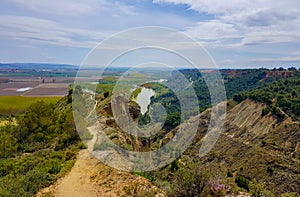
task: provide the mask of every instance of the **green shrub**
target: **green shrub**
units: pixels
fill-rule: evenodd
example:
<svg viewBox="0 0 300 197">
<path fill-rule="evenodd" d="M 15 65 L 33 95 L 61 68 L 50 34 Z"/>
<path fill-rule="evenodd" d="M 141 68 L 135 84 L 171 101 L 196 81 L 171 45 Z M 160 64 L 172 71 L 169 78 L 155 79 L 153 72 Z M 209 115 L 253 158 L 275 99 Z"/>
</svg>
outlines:
<svg viewBox="0 0 300 197">
<path fill-rule="evenodd" d="M 267 107 L 263 109 L 262 112 L 261 117 L 262 115 L 262 117 L 266 115 L 270 112 L 270 108 L 268 107 Z"/>
<path fill-rule="evenodd" d="M 190 168 L 192 169 L 182 168 L 181 168 L 175 172 L 172 187 L 170 192 L 169 190 L 169 196 L 184 197 L 191 197 L 198 196 L 202 193 L 203 193 L 205 189 L 208 185 L 210 175 L 208 172 L 201 169 L 195 165 Z"/>
<path fill-rule="evenodd" d="M 123 190 L 127 196 L 142 197 L 156 197 L 159 192 L 159 190 L 155 188 L 152 188 L 150 185 L 138 183 L 139 182 L 135 182 L 130 185 L 123 187 Z"/>
<path fill-rule="evenodd" d="M 300 195 L 295 192 L 288 192 L 283 194 L 282 193 L 281 197 L 300 197 L 298 196 Z"/>
<path fill-rule="evenodd" d="M 274 173 L 274 169 L 270 166 L 268 166 L 267 168 L 267 172 L 270 176 L 271 175 Z"/>
<path fill-rule="evenodd" d="M 266 189 L 265 185 L 261 183 L 259 183 L 254 180 L 252 183 L 252 180 L 249 184 L 249 190 L 252 195 L 252 197 L 274 197 L 274 193 L 273 195 L 270 191 Z"/>
<path fill-rule="evenodd" d="M 241 188 L 243 188 L 249 191 L 249 180 L 246 178 L 242 176 L 238 175 L 235 179 L 236 184 Z"/>
<path fill-rule="evenodd" d="M 228 170 L 227 173 L 227 177 L 233 177 L 233 175 L 232 171 Z"/>
<path fill-rule="evenodd" d="M 35 196 L 40 189 L 48 186 L 66 173 L 73 165 L 76 154 L 80 145 L 77 144 L 79 138 L 75 126 L 70 105 L 60 109 L 57 108 L 52 104 L 47 103 L 43 101 L 32 104 L 24 114 L 19 115 L 16 119 L 17 124 L 13 126 L 9 125 L 0 128 L 0 158 L 0 186 L 0 196 L 6 197 L 28 197 Z"/>
<path fill-rule="evenodd" d="M 78 148 L 81 149 L 87 149 L 87 147 L 85 143 L 81 142 L 78 143 Z"/>
<path fill-rule="evenodd" d="M 174 172 L 178 170 L 179 168 L 177 160 L 175 160 L 171 162 L 171 171 Z"/>
</svg>

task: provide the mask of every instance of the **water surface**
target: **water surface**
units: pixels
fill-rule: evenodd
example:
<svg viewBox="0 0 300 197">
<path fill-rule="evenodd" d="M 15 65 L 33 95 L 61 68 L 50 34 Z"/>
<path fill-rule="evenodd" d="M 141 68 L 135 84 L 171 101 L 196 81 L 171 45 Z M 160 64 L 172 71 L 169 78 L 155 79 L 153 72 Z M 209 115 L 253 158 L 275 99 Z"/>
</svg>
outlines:
<svg viewBox="0 0 300 197">
<path fill-rule="evenodd" d="M 155 92 L 151 89 L 142 87 L 142 89 L 140 93 L 138 95 L 136 99 L 136 101 L 139 105 L 141 108 L 141 113 L 144 114 L 147 112 L 149 104 L 150 104 L 151 100 L 150 98 L 155 95 Z"/>
<path fill-rule="evenodd" d="M 26 87 L 24 88 L 20 88 L 15 91 L 17 92 L 24 92 L 32 89 L 32 87 Z"/>
</svg>

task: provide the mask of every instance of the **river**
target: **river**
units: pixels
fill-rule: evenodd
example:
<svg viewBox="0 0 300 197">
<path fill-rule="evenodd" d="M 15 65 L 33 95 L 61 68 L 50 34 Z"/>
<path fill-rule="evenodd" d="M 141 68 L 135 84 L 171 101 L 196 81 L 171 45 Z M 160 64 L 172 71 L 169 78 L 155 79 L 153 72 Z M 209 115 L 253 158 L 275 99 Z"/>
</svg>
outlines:
<svg viewBox="0 0 300 197">
<path fill-rule="evenodd" d="M 139 105 L 141 108 L 141 113 L 144 115 L 148 109 L 148 107 L 151 101 L 151 97 L 155 95 L 155 92 L 151 89 L 143 87 L 142 88 L 142 89 L 140 93 L 138 95 L 136 99 L 136 101 Z"/>
</svg>

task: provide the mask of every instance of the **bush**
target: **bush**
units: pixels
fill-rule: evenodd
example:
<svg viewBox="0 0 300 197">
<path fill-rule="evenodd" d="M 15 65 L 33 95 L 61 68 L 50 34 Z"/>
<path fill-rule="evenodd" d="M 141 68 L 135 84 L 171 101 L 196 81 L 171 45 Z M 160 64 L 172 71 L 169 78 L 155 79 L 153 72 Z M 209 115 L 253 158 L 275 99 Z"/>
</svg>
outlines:
<svg viewBox="0 0 300 197">
<path fill-rule="evenodd" d="M 179 168 L 177 160 L 175 160 L 171 162 L 171 171 L 174 172 L 178 170 Z"/>
<path fill-rule="evenodd" d="M 203 193 L 205 188 L 208 186 L 209 178 L 210 176 L 208 172 L 200 169 L 200 168 L 196 166 L 192 166 L 192 169 L 182 168 L 175 172 L 172 188 L 170 192 L 169 193 L 170 196 L 183 197 L 191 197 L 198 196 L 202 193 Z"/>
<path fill-rule="evenodd" d="M 78 148 L 81 149 L 87 149 L 87 146 L 82 142 L 81 141 L 78 145 Z"/>
<path fill-rule="evenodd" d="M 227 173 L 227 177 L 233 177 L 233 175 L 232 171 L 228 170 Z"/>
<path fill-rule="evenodd" d="M 267 107 L 263 109 L 262 112 L 261 117 L 262 115 L 262 117 L 266 115 L 270 112 L 270 108 L 268 107 Z"/>
<path fill-rule="evenodd" d="M 158 196 L 159 190 L 155 188 L 152 188 L 151 185 L 143 184 L 136 182 L 135 182 L 130 185 L 123 187 L 123 189 L 124 193 L 128 196 L 141 197 L 151 197 Z"/>
<path fill-rule="evenodd" d="M 0 127 L 0 160 L 0 196 L 18 197 L 21 196 L 27 197 L 34 196 L 42 188 L 48 186 L 66 173 L 73 166 L 75 157 L 78 150 L 78 135 L 76 131 L 74 122 L 70 105 L 64 106 L 64 109 L 59 109 L 50 104 L 41 101 L 31 105 L 27 111 L 16 118 L 17 124 L 13 126 Z"/>
<path fill-rule="evenodd" d="M 299 197 L 299 195 L 295 192 L 287 192 L 289 193 L 285 193 L 280 196 L 282 197 Z"/>
<path fill-rule="evenodd" d="M 252 195 L 252 197 L 272 197 L 275 195 L 270 192 L 270 191 L 266 189 L 265 185 L 261 183 L 259 183 L 254 180 L 254 181 L 249 183 L 249 186 L 250 192 Z"/>
<path fill-rule="evenodd" d="M 272 106 L 271 109 L 271 113 L 275 116 L 276 116 L 279 122 L 283 121 L 285 117 L 285 116 L 278 107 Z"/>
<path fill-rule="evenodd" d="M 0 127 L 0 159 L 3 158 L 7 158 L 13 156 L 13 155 L 17 150 L 18 145 L 17 144 L 17 139 L 13 137 L 14 136 L 7 132 L 7 129 L 9 129 L 9 126 L 5 126 L 7 127 Z"/>
<path fill-rule="evenodd" d="M 249 180 L 246 178 L 242 176 L 237 176 L 235 179 L 236 184 L 241 188 L 243 188 L 247 190 L 248 192 L 249 190 Z"/>
<path fill-rule="evenodd" d="M 270 166 L 268 166 L 267 168 L 267 172 L 270 176 L 271 175 L 274 173 L 274 169 Z"/>
</svg>

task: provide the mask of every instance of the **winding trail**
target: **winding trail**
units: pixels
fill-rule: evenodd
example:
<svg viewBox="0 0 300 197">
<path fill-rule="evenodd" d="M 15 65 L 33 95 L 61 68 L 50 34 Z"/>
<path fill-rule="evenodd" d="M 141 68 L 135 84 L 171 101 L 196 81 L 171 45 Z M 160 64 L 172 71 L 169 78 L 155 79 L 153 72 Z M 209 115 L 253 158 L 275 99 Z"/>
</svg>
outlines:
<svg viewBox="0 0 300 197">
<path fill-rule="evenodd" d="M 93 108 L 87 116 L 86 119 L 88 119 L 96 109 L 98 102 L 95 98 L 95 103 Z M 93 100 L 92 96 L 91 95 L 91 100 Z"/>
<path fill-rule="evenodd" d="M 98 135 L 97 129 L 98 127 L 94 125 L 95 126 L 92 126 L 88 127 L 88 129 L 90 133 L 93 137 L 92 138 L 87 144 L 87 145 L 89 152 L 92 152 L 94 149 L 94 147 L 97 141 L 98 136 L 97 133 Z"/>
<path fill-rule="evenodd" d="M 53 185 L 47 188 L 42 189 L 37 195 L 37 197 L 41 197 L 49 194 L 55 197 L 103 197 L 126 196 L 132 196 L 125 193 L 124 188 L 136 188 L 146 194 L 150 192 L 155 192 L 157 197 L 161 197 L 165 196 L 161 191 L 154 186 L 147 180 L 142 177 L 131 174 L 127 172 L 117 170 L 107 166 L 101 163 L 91 155 L 87 149 L 80 151 L 77 157 L 77 161 L 69 173 L 64 177 L 60 179 Z"/>
<path fill-rule="evenodd" d="M 134 175 L 128 172 L 120 171 L 105 165 L 102 163 L 91 154 L 98 137 L 98 129 L 102 129 L 102 125 L 94 125 L 87 128 L 94 137 L 87 143 L 88 149 L 79 151 L 76 162 L 70 172 L 55 183 L 49 187 L 42 189 L 37 195 L 37 197 L 48 195 L 56 197 L 103 197 L 126 196 L 132 196 L 125 192 L 125 188 L 135 188 L 139 191 L 145 194 L 155 192 L 157 197 L 166 196 L 158 188 L 154 186 L 147 180 L 142 177 Z M 95 110 L 97 104 L 96 102 L 95 106 L 89 115 Z"/>
</svg>

